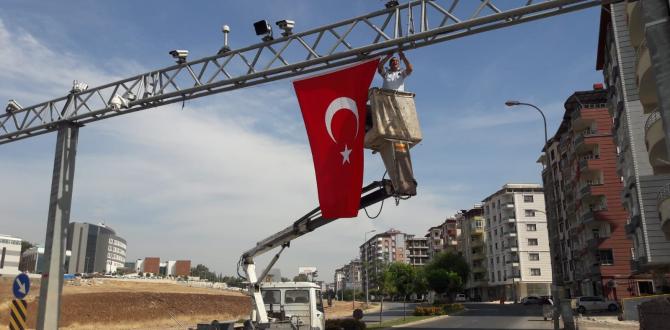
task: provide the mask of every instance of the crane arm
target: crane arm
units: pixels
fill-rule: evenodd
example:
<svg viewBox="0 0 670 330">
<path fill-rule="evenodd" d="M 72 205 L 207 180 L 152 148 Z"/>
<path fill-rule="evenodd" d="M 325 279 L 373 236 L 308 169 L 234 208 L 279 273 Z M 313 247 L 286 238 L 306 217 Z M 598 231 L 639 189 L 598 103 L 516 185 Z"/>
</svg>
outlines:
<svg viewBox="0 0 670 330">
<path fill-rule="evenodd" d="M 107 118 L 223 92 L 340 66 L 374 57 L 399 48 L 412 49 L 529 21 L 582 9 L 602 4 L 606 0 L 546 0 L 535 3 L 531 0 L 481 0 L 481 5 L 473 6 L 471 1 L 414 0 L 406 3 L 303 32 L 290 35 L 193 61 L 181 61 L 176 65 L 148 72 L 93 88 L 75 88 L 67 95 L 28 107 L 23 108 L 15 102 L 11 102 L 0 116 L 0 145 L 58 130 L 59 123 L 70 122 L 81 125 Z M 493 3 L 502 3 L 504 10 Z"/>
</svg>

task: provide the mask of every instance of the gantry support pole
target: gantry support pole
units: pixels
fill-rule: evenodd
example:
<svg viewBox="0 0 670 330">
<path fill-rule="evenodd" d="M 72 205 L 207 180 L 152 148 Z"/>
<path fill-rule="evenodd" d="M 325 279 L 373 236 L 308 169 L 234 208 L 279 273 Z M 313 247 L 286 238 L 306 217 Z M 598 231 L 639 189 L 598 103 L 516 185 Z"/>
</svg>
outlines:
<svg viewBox="0 0 670 330">
<path fill-rule="evenodd" d="M 47 330 L 58 329 L 58 325 L 60 313 L 60 300 L 62 291 L 66 248 L 66 232 L 69 221 L 73 187 L 75 160 L 79 125 L 68 122 L 58 123 L 58 133 L 56 146 L 51 190 L 48 215 L 47 231 L 45 241 L 44 263 L 48 268 L 42 273 L 37 321 L 37 330 Z"/>
</svg>

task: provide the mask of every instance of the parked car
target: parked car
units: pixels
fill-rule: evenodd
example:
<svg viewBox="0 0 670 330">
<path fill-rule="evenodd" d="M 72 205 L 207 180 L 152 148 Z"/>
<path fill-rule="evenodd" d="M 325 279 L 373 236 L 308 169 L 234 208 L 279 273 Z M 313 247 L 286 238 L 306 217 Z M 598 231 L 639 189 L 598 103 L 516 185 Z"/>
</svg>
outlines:
<svg viewBox="0 0 670 330">
<path fill-rule="evenodd" d="M 521 299 L 521 303 L 525 305 L 536 304 L 541 304 L 546 300 L 538 296 L 536 296 L 530 295 L 532 296 L 528 296 Z"/>
<path fill-rule="evenodd" d="M 619 306 L 617 302 L 613 300 L 609 300 L 602 297 L 594 296 L 583 296 L 576 298 L 576 308 L 578 312 L 583 314 L 588 311 L 592 311 L 607 310 L 613 312 L 618 310 Z"/>
<path fill-rule="evenodd" d="M 465 294 L 456 294 L 454 301 L 457 302 L 464 302 L 466 301 L 466 297 Z"/>
</svg>

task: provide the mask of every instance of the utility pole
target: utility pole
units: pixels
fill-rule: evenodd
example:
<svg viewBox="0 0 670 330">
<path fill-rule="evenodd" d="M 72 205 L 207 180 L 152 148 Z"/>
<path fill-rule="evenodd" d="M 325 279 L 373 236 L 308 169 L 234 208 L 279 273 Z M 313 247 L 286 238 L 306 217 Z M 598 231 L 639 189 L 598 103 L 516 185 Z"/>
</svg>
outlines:
<svg viewBox="0 0 670 330">
<path fill-rule="evenodd" d="M 47 330 L 58 329 L 60 312 L 60 301 L 63 283 L 66 237 L 66 233 L 69 222 L 73 185 L 76 151 L 79 125 L 67 122 L 59 124 L 54 163 L 45 246 L 45 258 L 46 272 L 42 273 L 40 292 L 40 296 L 36 326 L 38 330 Z"/>
</svg>

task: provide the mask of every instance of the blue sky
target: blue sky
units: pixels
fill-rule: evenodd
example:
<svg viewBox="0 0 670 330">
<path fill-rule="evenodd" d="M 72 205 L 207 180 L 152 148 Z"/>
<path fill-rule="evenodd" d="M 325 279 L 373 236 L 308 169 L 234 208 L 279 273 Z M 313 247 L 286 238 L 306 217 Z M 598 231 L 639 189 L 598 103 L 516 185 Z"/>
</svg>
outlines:
<svg viewBox="0 0 670 330">
<path fill-rule="evenodd" d="M 77 159 L 72 221 L 105 222 L 128 240 L 128 259 L 157 255 L 164 259 L 191 259 L 227 274 L 233 274 L 238 256 L 262 238 L 281 229 L 317 205 L 315 181 L 307 139 L 289 79 L 187 102 L 185 108 L 173 105 L 90 124 L 81 130 Z M 590 9 L 463 38 L 406 52 L 415 69 L 405 86 L 414 93 L 425 140 L 411 151 L 420 194 L 398 206 L 388 201 L 379 219 L 369 220 L 364 216 L 338 221 L 294 242 L 278 264 L 285 276 L 293 276 L 299 266 L 317 266 L 331 280 L 333 269 L 355 257 L 365 231 L 394 228 L 420 235 L 460 209 L 468 208 L 509 182 L 540 182 L 537 160 L 544 136 L 540 116 L 531 108 L 505 108 L 504 101 L 512 98 L 536 104 L 546 111 L 551 136 L 561 121 L 564 100 L 575 90 L 586 90 L 603 77 L 595 70 L 599 9 Z M 66 94 L 75 79 L 97 85 L 174 63 L 167 52 L 178 48 L 191 50 L 191 59 L 212 55 L 222 46 L 221 24 L 231 26 L 230 46 L 236 48 L 258 43 L 251 24 L 262 18 L 273 22 L 284 18 L 295 19 L 297 32 L 371 12 L 383 7 L 382 1 L 215 1 L 181 2 L 172 1 L 50 2 L 4 0 L 0 17 L 0 100 L 16 99 L 25 106 Z M 55 133 L 0 146 L 0 231 L 40 243 L 44 241 L 55 139 Z M 380 159 L 367 153 L 365 174 L 366 182 L 381 177 L 384 170 Z"/>
</svg>

